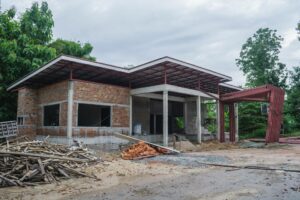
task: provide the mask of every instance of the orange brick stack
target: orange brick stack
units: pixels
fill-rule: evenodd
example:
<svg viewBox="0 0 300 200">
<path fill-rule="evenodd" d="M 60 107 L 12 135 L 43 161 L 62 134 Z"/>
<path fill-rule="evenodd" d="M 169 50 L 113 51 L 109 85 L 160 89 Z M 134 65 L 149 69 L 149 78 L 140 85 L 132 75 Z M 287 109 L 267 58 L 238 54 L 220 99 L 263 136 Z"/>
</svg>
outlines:
<svg viewBox="0 0 300 200">
<path fill-rule="evenodd" d="M 153 148 L 149 145 L 144 142 L 141 141 L 133 145 L 127 149 L 125 150 L 121 153 L 121 157 L 126 160 L 131 160 L 148 157 L 155 156 L 160 154 L 161 153 L 154 148 Z"/>
</svg>

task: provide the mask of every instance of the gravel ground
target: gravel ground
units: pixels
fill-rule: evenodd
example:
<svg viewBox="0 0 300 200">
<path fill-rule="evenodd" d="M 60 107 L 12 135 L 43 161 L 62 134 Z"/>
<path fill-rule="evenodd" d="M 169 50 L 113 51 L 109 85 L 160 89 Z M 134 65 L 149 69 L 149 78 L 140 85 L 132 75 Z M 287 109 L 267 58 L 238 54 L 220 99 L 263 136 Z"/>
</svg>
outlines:
<svg viewBox="0 0 300 200">
<path fill-rule="evenodd" d="M 175 155 L 163 155 L 150 158 L 139 161 L 138 162 L 146 163 L 157 162 L 168 164 L 185 166 L 186 167 L 208 167 L 202 163 L 222 164 L 228 164 L 232 163 L 231 159 L 230 158 L 226 156 L 216 155 L 200 155 L 188 153 L 181 153 L 183 154 Z"/>
<path fill-rule="evenodd" d="M 31 199 L 107 199 L 105 200 L 114 199 L 154 199 L 158 200 L 171 199 L 177 200 L 181 199 L 190 200 L 202 199 L 225 200 L 238 200 L 259 199 L 276 200 L 287 199 L 296 200 L 300 199 L 300 173 L 283 172 L 282 170 L 274 171 L 268 171 L 248 169 L 238 169 L 208 166 L 204 166 L 202 163 L 209 163 L 235 165 L 243 166 L 250 165 L 288 169 L 296 169 L 300 170 L 300 145 L 295 145 L 283 146 L 279 145 L 271 148 L 258 148 L 234 149 L 187 153 L 176 155 L 160 156 L 138 161 L 133 161 L 121 160 L 118 153 L 109 154 L 101 152 L 98 154 L 106 161 L 87 168 L 86 173 L 93 174 L 97 176 L 99 180 L 84 178 L 74 179 L 60 182 L 58 185 L 52 184 L 24 188 L 16 187 L 4 188 L 0 189 L 0 199 Z"/>
<path fill-rule="evenodd" d="M 176 200 L 186 199 L 185 200 L 208 199 L 223 200 L 227 199 L 232 200 L 248 200 L 253 199 L 276 200 L 293 200 L 300 199 L 300 192 L 294 190 L 300 186 L 300 175 L 298 174 L 275 172 L 269 172 L 254 170 L 239 170 L 229 171 L 222 168 L 217 168 L 204 173 L 189 173 L 178 176 L 167 175 L 161 176 L 148 176 L 138 177 L 132 180 L 128 180 L 118 185 L 100 192 L 89 193 L 74 197 L 71 199 L 91 199 L 89 200 L 103 199 L 107 200 L 120 199 L 137 200 L 142 199 L 165 200 L 169 199 Z"/>
</svg>

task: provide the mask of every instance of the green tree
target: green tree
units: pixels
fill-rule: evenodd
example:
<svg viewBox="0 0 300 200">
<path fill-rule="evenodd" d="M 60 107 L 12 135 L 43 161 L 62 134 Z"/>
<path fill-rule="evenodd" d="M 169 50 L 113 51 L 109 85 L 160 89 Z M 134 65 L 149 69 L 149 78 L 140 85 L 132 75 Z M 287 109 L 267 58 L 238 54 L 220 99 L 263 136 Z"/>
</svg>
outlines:
<svg viewBox="0 0 300 200">
<path fill-rule="evenodd" d="M 277 35 L 277 31 L 266 28 L 261 28 L 251 37 L 250 37 L 242 47 L 240 54 L 240 58 L 236 59 L 237 66 L 242 70 L 247 79 L 246 86 L 251 87 L 255 87 L 260 85 L 269 84 L 284 88 L 286 87 L 286 82 L 288 75 L 287 69 L 285 64 L 279 62 L 279 55 L 281 47 L 281 43 L 283 40 L 282 36 Z"/>
<path fill-rule="evenodd" d="M 290 73 L 290 87 L 287 91 L 287 95 L 286 106 L 287 124 L 290 124 L 292 130 L 300 130 L 300 98 L 299 100 L 300 94 L 300 67 L 294 67 L 292 71 Z M 298 39 L 299 39 L 300 42 L 300 22 L 298 22 L 296 29 L 299 35 Z"/>
<path fill-rule="evenodd" d="M 289 72 L 291 73 L 290 79 L 291 85 L 290 83 L 290 88 L 287 92 L 286 109 L 286 113 L 290 116 L 291 116 L 290 120 L 289 124 L 290 123 L 293 129 L 300 130 L 300 85 L 300 67 L 294 67 L 293 71 Z"/>
<path fill-rule="evenodd" d="M 44 64 L 58 55 L 57 53 L 62 53 L 55 48 L 48 46 L 52 39 L 52 29 L 54 25 L 51 11 L 46 2 L 42 2 L 40 6 L 38 3 L 33 3 L 31 7 L 21 14 L 19 20 L 16 16 L 16 9 L 12 8 L 6 11 L 0 13 L 0 105 L 0 121 L 16 119 L 16 112 L 17 94 L 15 93 L 5 91 L 9 85 L 21 77 Z M 89 44 L 85 44 L 82 48 L 79 44 L 80 49 L 83 53 L 78 55 L 75 51 L 69 51 L 71 55 L 82 57 L 88 57 L 93 47 Z"/>
<path fill-rule="evenodd" d="M 54 22 L 52 17 L 52 13 L 48 6 L 47 2 L 42 2 L 40 7 L 37 2 L 36 2 L 32 4 L 31 8 L 26 10 L 26 12 L 22 14 L 20 22 L 20 27 L 23 34 L 24 34 L 32 40 L 36 44 L 45 45 L 52 40 L 52 29 L 54 25 Z"/>
<path fill-rule="evenodd" d="M 260 28 L 253 36 L 249 38 L 243 46 L 240 53 L 240 57 L 236 59 L 236 63 L 239 68 L 246 76 L 246 87 L 254 87 L 266 84 L 271 84 L 282 88 L 286 88 L 286 83 L 288 76 L 288 72 L 285 65 L 279 61 L 279 55 L 283 38 L 277 34 L 277 30 L 272 30 L 268 28 Z M 239 118 L 240 116 L 239 125 L 241 134 L 261 136 L 265 135 L 266 127 L 267 117 L 261 113 L 261 103 L 240 103 L 239 110 Z"/>
<path fill-rule="evenodd" d="M 48 45 L 50 47 L 55 49 L 57 54 L 58 55 L 63 54 L 68 55 L 72 55 L 78 57 L 84 58 L 90 60 L 95 61 L 96 59 L 90 55 L 93 49 L 92 45 L 89 43 L 82 44 L 79 42 L 70 41 L 61 39 L 57 39 Z"/>
<path fill-rule="evenodd" d="M 52 31 L 46 31 L 52 28 L 53 23 L 51 11 L 47 9 L 46 3 L 42 3 L 40 8 L 37 3 L 34 3 L 31 9 L 26 10 L 19 20 L 15 20 L 16 11 L 14 7 L 0 14 L 0 92 L 0 101 L 1 105 L 0 110 L 0 120 L 7 120 L 15 118 L 16 108 L 16 93 L 8 93 L 6 90 L 8 86 L 18 78 L 26 74 L 51 59 L 55 57 L 55 50 L 44 46 L 45 42 L 41 42 L 41 39 L 52 38 Z M 43 23 L 49 24 L 49 28 L 43 25 L 37 25 L 41 23 L 32 14 L 33 12 L 38 17 L 43 16 Z M 38 28 L 28 30 L 29 24 L 30 24 L 34 27 L 38 26 Z M 36 38 L 37 35 L 42 35 L 43 32 L 43 37 Z M 46 17 L 43 13 L 47 13 Z M 32 16 L 34 17 L 27 17 Z"/>
</svg>

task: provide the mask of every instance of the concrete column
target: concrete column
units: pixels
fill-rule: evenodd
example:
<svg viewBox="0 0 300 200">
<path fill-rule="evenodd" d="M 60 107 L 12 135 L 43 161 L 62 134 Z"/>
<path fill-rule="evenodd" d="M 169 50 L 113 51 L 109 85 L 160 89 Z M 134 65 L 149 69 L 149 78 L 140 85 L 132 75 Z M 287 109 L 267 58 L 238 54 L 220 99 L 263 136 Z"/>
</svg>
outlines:
<svg viewBox="0 0 300 200">
<path fill-rule="evenodd" d="M 217 132 L 217 139 L 220 140 L 220 105 L 219 100 L 216 100 L 216 118 Z"/>
<path fill-rule="evenodd" d="M 133 105 L 132 100 L 133 102 L 132 97 L 133 99 L 132 95 L 130 95 L 129 100 L 129 135 L 131 136 L 133 131 L 132 128 L 133 130 L 132 125 L 133 127 L 132 122 L 132 113 L 133 115 L 132 111 L 133 109 Z"/>
<path fill-rule="evenodd" d="M 188 107 L 187 102 L 184 102 L 184 129 L 185 133 L 187 133 L 188 121 L 187 123 L 188 117 L 188 109 L 187 111 Z"/>
<path fill-rule="evenodd" d="M 73 120 L 73 95 L 74 91 L 73 86 L 74 88 L 74 83 L 71 79 L 68 84 L 68 94 L 67 105 L 68 103 L 67 112 L 67 138 L 70 139 L 72 138 L 72 134 Z M 69 141 L 70 143 L 70 140 Z"/>
<path fill-rule="evenodd" d="M 202 141 L 202 134 L 201 119 L 201 96 L 198 96 L 197 99 L 197 104 L 196 102 L 197 106 L 196 105 L 197 109 L 197 135 L 198 143 L 201 143 Z"/>
<path fill-rule="evenodd" d="M 239 140 L 239 127 L 238 122 L 239 124 L 238 108 L 238 103 L 236 103 L 234 104 L 235 112 L 235 122 L 236 136 L 236 142 L 240 141 Z"/>
<path fill-rule="evenodd" d="M 163 91 L 163 144 L 164 146 L 168 146 L 168 91 Z"/>
<path fill-rule="evenodd" d="M 154 131 L 153 129 L 153 134 L 156 135 L 156 114 L 154 114 L 153 117 L 153 125 L 154 129 L 153 127 Z"/>
</svg>

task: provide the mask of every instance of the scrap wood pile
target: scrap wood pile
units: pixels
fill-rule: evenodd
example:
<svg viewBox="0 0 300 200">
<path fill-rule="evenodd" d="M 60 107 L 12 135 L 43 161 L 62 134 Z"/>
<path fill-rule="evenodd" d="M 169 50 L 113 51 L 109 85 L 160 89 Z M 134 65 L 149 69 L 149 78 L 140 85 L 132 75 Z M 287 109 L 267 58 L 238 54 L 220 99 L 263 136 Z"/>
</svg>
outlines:
<svg viewBox="0 0 300 200">
<path fill-rule="evenodd" d="M 80 171 L 79 169 L 99 160 L 89 151 L 81 146 L 81 145 L 69 147 L 67 145 L 51 144 L 45 141 L 32 141 L 25 137 L 21 137 L 9 142 L 7 142 L 0 144 L 0 187 L 13 186 L 30 186 L 45 183 L 55 183 L 63 179 L 74 177 L 83 177 L 81 176 L 92 177 Z"/>
<path fill-rule="evenodd" d="M 160 154 L 164 154 L 168 153 L 168 150 L 163 148 L 157 147 L 153 147 L 146 143 L 142 141 L 137 142 L 139 143 L 134 144 L 125 150 L 121 153 L 121 157 L 126 160 L 132 160 L 145 158 L 155 156 Z"/>
</svg>

